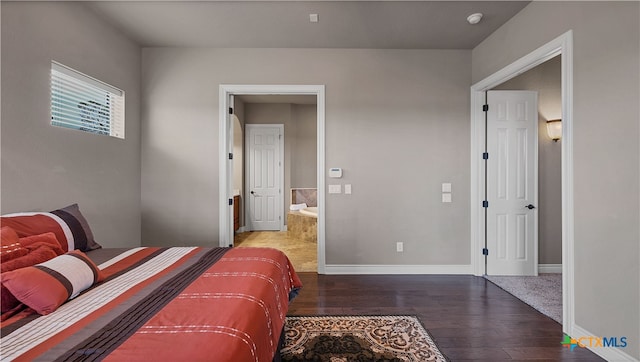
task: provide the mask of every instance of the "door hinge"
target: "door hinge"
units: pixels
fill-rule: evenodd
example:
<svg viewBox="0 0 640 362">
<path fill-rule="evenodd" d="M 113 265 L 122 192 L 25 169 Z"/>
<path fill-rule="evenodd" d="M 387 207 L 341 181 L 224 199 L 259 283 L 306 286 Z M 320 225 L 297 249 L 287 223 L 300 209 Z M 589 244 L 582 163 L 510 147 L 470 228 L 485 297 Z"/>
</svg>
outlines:
<svg viewBox="0 0 640 362">
<path fill-rule="evenodd" d="M 233 160 L 233 153 L 229 153 L 228 158 L 229 160 Z"/>
<path fill-rule="evenodd" d="M 233 108 L 231 107 L 229 107 L 229 114 L 233 114 Z"/>
<path fill-rule="evenodd" d="M 487 256 L 489 252 L 487 248 L 483 248 L 482 250 L 482 254 L 486 256 Z"/>
<path fill-rule="evenodd" d="M 489 204 L 487 200 L 484 200 L 482 203 L 482 207 L 484 208 L 488 208 Z"/>
<path fill-rule="evenodd" d="M 231 197 L 228 201 L 229 206 L 232 206 L 233 204 L 233 200 Z"/>
<path fill-rule="evenodd" d="M 483 159 L 485 160 L 489 159 L 489 155 L 488 152 L 484 152 L 482 156 Z"/>
<path fill-rule="evenodd" d="M 483 111 L 486 112 L 489 110 L 489 106 L 488 104 L 484 104 L 482 108 Z"/>
</svg>

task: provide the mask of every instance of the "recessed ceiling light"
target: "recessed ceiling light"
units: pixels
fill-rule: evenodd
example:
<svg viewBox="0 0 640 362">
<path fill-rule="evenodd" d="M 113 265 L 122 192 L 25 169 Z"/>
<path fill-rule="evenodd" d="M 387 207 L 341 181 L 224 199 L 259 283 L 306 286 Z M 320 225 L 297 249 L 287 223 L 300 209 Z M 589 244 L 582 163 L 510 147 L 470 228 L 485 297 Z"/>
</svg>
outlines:
<svg viewBox="0 0 640 362">
<path fill-rule="evenodd" d="M 318 21 L 318 14 L 309 14 L 309 21 L 312 23 L 317 23 Z"/>
<path fill-rule="evenodd" d="M 467 19 L 468 23 L 473 25 L 479 23 L 483 16 L 483 14 L 481 13 L 475 13 L 468 16 Z"/>
</svg>

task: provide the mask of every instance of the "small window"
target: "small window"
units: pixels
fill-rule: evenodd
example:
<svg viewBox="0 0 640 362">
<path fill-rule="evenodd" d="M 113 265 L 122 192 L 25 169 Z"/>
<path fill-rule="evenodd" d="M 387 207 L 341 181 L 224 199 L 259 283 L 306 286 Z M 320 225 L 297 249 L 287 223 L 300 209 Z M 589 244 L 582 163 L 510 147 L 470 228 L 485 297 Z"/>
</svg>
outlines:
<svg viewBox="0 0 640 362">
<path fill-rule="evenodd" d="M 124 139 L 124 91 L 116 88 L 58 63 L 52 61 L 51 66 L 51 125 L 79 130 L 97 134 L 107 135 Z"/>
</svg>

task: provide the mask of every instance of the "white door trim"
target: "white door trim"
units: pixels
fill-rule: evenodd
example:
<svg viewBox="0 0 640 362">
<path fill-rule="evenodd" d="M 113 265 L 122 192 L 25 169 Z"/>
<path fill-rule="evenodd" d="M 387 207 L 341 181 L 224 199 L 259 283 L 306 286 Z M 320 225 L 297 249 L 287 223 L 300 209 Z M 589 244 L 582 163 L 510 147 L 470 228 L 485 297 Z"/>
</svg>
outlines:
<svg viewBox="0 0 640 362">
<path fill-rule="evenodd" d="M 233 172 L 227 172 L 227 162 L 229 162 L 227 152 L 229 146 L 232 141 L 227 137 L 229 126 L 228 108 L 229 109 L 230 95 L 315 95 L 317 103 L 317 177 L 318 199 L 318 229 L 317 252 L 318 274 L 325 274 L 325 162 L 325 85 L 238 85 L 220 84 L 219 89 L 219 224 L 219 246 L 225 246 L 232 245 L 233 237 L 233 230 L 225 223 L 233 209 L 228 204 L 227 198 L 232 197 L 233 189 Z"/>
<path fill-rule="evenodd" d="M 484 148 L 484 115 L 481 108 L 484 103 L 484 92 L 560 54 L 562 55 L 561 68 L 562 119 L 563 123 L 562 132 L 562 235 L 563 311 L 563 332 L 573 336 L 575 321 L 574 268 L 574 236 L 573 165 L 573 35 L 571 29 L 565 33 L 504 68 L 471 86 L 471 208 L 471 260 L 473 273 L 479 276 L 484 274 L 484 257 L 481 252 L 484 241 L 484 229 L 482 201 L 484 193 L 484 171 L 482 155 Z"/>
<path fill-rule="evenodd" d="M 245 139 L 249 138 L 251 133 L 248 128 L 278 128 L 281 136 L 278 141 L 279 145 L 279 150 L 278 159 L 280 166 L 278 169 L 278 173 L 280 192 L 278 201 L 277 212 L 280 217 L 278 226 L 280 231 L 285 231 L 284 218 L 284 199 L 285 195 L 284 184 L 284 124 L 249 124 L 245 123 Z M 248 226 L 247 231 L 255 230 L 251 224 L 251 211 L 249 207 L 245 207 L 245 226 Z M 245 200 L 250 200 L 251 194 L 250 181 L 250 177 L 245 177 L 245 191 L 243 196 Z M 245 175 L 250 175 L 251 171 L 249 162 L 245 162 Z M 248 154 L 247 149 L 245 149 L 244 155 Z M 245 147 L 249 145 L 245 142 Z"/>
</svg>

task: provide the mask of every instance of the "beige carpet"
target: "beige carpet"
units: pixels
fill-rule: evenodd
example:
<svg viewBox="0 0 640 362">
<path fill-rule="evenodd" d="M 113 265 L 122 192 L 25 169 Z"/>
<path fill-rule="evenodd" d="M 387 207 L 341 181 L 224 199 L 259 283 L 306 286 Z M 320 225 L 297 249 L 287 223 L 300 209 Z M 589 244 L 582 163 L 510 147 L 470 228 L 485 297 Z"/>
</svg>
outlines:
<svg viewBox="0 0 640 362">
<path fill-rule="evenodd" d="M 298 317 L 287 316 L 284 332 L 285 336 L 285 342 L 281 352 L 282 361 L 290 362 L 307 361 L 326 361 L 335 362 L 358 361 L 436 361 L 441 362 L 446 360 L 417 318 L 413 316 L 317 316 Z"/>
<path fill-rule="evenodd" d="M 539 274 L 539 276 L 485 276 L 485 278 L 516 297 L 562 325 L 562 274 Z"/>
</svg>

